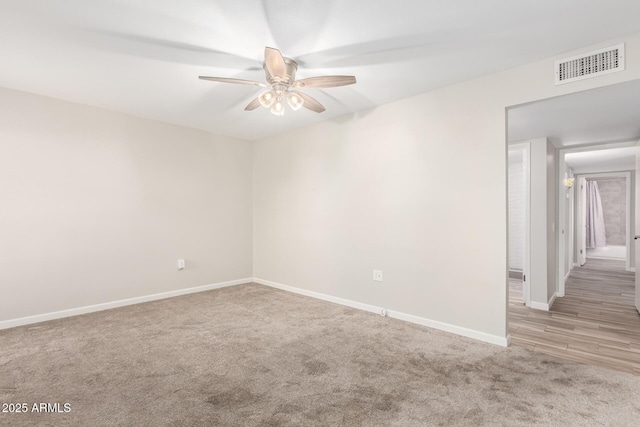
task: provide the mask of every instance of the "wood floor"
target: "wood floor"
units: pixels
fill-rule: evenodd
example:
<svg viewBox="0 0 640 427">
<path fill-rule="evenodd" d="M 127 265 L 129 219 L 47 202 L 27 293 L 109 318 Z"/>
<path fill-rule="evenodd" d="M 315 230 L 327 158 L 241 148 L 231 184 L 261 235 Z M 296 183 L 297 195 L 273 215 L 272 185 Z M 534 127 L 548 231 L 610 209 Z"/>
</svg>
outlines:
<svg viewBox="0 0 640 427">
<path fill-rule="evenodd" d="M 580 362 L 624 371 L 640 375 L 640 315 L 636 309 L 634 301 L 635 295 L 634 273 L 625 271 L 624 261 L 597 259 L 589 258 L 584 267 L 575 267 L 565 285 L 565 297 L 557 298 L 549 312 L 527 308 L 523 303 L 521 282 L 516 279 L 510 279 L 509 300 L 509 329 L 514 345 Z"/>
</svg>

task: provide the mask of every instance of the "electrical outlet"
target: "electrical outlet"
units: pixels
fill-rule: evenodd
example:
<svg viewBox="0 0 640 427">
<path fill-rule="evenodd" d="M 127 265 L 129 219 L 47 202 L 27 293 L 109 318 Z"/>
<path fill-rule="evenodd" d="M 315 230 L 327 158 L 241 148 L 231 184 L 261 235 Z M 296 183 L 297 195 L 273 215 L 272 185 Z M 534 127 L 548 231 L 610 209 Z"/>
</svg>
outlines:
<svg viewBox="0 0 640 427">
<path fill-rule="evenodd" d="M 383 271 L 381 270 L 373 270 L 373 280 L 382 282 L 383 280 Z"/>
<path fill-rule="evenodd" d="M 185 260 L 183 259 L 179 259 L 177 262 L 177 266 L 178 270 L 181 270 L 185 268 Z"/>
</svg>

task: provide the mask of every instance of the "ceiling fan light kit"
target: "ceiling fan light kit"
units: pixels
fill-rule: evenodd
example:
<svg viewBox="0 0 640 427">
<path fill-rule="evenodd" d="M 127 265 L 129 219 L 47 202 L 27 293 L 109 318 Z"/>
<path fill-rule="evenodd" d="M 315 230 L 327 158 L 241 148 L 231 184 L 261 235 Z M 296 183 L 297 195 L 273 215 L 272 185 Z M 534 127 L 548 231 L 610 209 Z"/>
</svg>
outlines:
<svg viewBox="0 0 640 427">
<path fill-rule="evenodd" d="M 270 109 L 271 113 L 278 116 L 282 116 L 285 110 L 284 103 L 285 99 L 292 110 L 296 111 L 303 107 L 318 113 L 325 111 L 325 107 L 316 100 L 305 93 L 295 90 L 297 88 L 327 88 L 348 85 L 356 83 L 355 76 L 323 76 L 306 78 L 301 80 L 295 80 L 295 74 L 299 65 L 293 59 L 283 57 L 278 49 L 265 47 L 265 59 L 263 63 L 267 84 L 261 82 L 231 78 L 200 76 L 200 79 L 225 83 L 245 84 L 268 88 L 246 106 L 245 111 L 251 111 L 261 106 Z"/>
<path fill-rule="evenodd" d="M 264 92 L 258 97 L 261 106 L 268 108 L 272 106 L 275 101 L 276 97 L 274 92 L 270 90 L 265 92 Z"/>
<path fill-rule="evenodd" d="M 287 94 L 287 100 L 289 105 L 294 111 L 298 110 L 303 106 L 304 102 L 304 100 L 298 94 L 289 92 Z"/>
<path fill-rule="evenodd" d="M 282 116 L 284 113 L 284 104 L 282 101 L 282 96 L 277 96 L 276 100 L 271 107 L 271 113 L 278 116 Z"/>
<path fill-rule="evenodd" d="M 304 99 L 296 93 L 290 91 L 289 87 L 279 84 L 274 84 L 271 89 L 266 91 L 259 95 L 258 100 L 261 106 L 267 108 L 271 108 L 271 112 L 275 115 L 283 115 L 284 111 L 284 98 L 286 98 L 288 104 L 294 111 L 300 109 L 304 103 Z"/>
</svg>

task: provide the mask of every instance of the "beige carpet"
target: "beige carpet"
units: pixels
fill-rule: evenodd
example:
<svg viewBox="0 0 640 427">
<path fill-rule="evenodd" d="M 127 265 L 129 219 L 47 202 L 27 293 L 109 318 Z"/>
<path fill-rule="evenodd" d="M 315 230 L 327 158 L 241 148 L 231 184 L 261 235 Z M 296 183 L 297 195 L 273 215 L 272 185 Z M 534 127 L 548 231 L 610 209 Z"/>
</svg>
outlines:
<svg viewBox="0 0 640 427">
<path fill-rule="evenodd" d="M 103 426 L 270 426 L 291 425 L 314 426 L 477 426 L 481 425 L 640 426 L 640 380 L 637 376 L 571 362 L 514 347 L 506 349 L 392 319 L 252 284 L 190 295 L 23 327 L 0 331 L 0 403 L 27 403 L 31 411 L 33 403 L 69 403 L 70 413 L 0 413 L 0 425 Z"/>
</svg>

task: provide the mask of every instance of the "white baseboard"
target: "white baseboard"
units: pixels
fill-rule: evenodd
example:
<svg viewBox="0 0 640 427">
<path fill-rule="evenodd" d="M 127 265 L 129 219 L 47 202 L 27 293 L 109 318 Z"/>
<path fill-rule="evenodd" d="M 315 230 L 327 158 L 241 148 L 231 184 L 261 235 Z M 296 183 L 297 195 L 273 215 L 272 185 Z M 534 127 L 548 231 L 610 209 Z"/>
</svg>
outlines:
<svg viewBox="0 0 640 427">
<path fill-rule="evenodd" d="M 508 337 L 501 337 L 470 329 L 417 316 L 390 310 L 388 312 L 388 316 L 394 318 L 429 327 L 451 333 L 502 346 L 507 348 L 509 341 Z"/>
<path fill-rule="evenodd" d="M 382 309 L 381 307 L 374 306 L 358 302 L 311 291 L 286 285 L 253 277 L 253 282 L 286 291 L 334 303 L 370 312 L 380 314 Z"/>
<path fill-rule="evenodd" d="M 568 271 L 566 275 L 564 277 L 564 282 L 565 284 L 568 279 L 571 273 L 571 269 L 570 271 Z"/>
<path fill-rule="evenodd" d="M 556 299 L 558 295 L 557 292 L 554 292 L 554 293 L 550 299 L 549 304 L 548 302 L 549 309 L 551 308 Z"/>
<path fill-rule="evenodd" d="M 147 302 L 189 294 L 252 282 L 252 278 L 247 278 L 201 286 L 171 291 L 104 303 L 82 307 L 58 311 L 14 319 L 0 321 L 0 330 L 51 320 L 95 312 L 119 307 Z"/>
<path fill-rule="evenodd" d="M 557 292 L 554 292 L 554 293 L 548 303 L 544 303 L 532 301 L 530 303 L 530 308 L 536 309 L 539 310 L 549 311 L 554 302 L 557 297 Z"/>
<path fill-rule="evenodd" d="M 387 316 L 398 319 L 467 337 L 506 347 L 510 344 L 510 336 L 502 337 L 433 320 L 392 310 L 387 310 Z M 330 302 L 362 310 L 378 314 L 380 314 L 384 308 L 341 298 L 316 292 L 294 287 L 254 277 L 253 282 L 286 291 Z"/>
<path fill-rule="evenodd" d="M 549 305 L 546 303 L 542 303 L 534 301 L 531 301 L 530 304 L 530 308 L 540 310 L 549 311 Z"/>
</svg>

